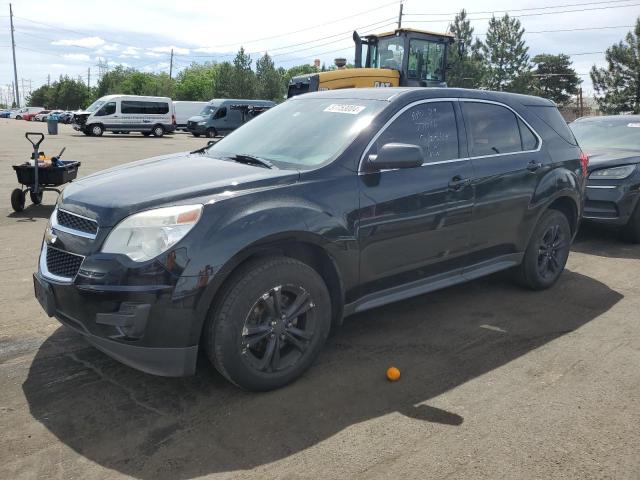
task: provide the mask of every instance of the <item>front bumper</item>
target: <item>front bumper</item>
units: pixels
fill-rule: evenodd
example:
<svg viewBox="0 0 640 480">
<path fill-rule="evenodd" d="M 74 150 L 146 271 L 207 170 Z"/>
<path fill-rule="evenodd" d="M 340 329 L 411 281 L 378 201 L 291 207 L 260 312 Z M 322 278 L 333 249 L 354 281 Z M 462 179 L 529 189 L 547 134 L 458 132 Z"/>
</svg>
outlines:
<svg viewBox="0 0 640 480">
<path fill-rule="evenodd" d="M 147 373 L 164 376 L 187 376 L 195 373 L 201 322 L 196 312 L 196 295 L 176 294 L 176 284 L 167 281 L 167 276 L 158 269 L 158 275 L 148 277 L 148 284 L 114 285 L 106 276 L 103 283 L 90 273 L 91 263 L 89 256 L 85 259 L 79 273 L 72 279 L 63 279 L 48 272 L 45 256 L 49 247 L 44 243 L 38 270 L 33 276 L 36 297 L 47 314 L 81 334 L 94 346 L 120 362 Z"/>
<path fill-rule="evenodd" d="M 206 134 L 207 126 L 205 125 L 197 125 L 189 124 L 185 127 L 187 131 L 193 134 L 205 135 Z"/>
<path fill-rule="evenodd" d="M 586 198 L 583 219 L 592 222 L 615 226 L 623 226 L 627 224 L 633 213 L 638 203 L 640 196 L 640 185 L 632 180 L 628 181 L 623 181 L 618 182 L 588 181 L 586 191 Z"/>
</svg>

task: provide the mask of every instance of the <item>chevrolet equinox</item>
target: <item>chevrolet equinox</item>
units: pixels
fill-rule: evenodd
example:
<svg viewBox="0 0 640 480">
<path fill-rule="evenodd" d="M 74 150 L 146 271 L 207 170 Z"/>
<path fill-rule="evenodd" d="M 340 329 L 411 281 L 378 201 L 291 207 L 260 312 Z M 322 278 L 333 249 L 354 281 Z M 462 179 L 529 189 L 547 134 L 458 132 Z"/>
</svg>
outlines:
<svg viewBox="0 0 640 480">
<path fill-rule="evenodd" d="M 536 97 L 476 90 L 436 88 L 376 88 L 326 91 L 297 96 L 259 116 L 220 141 L 199 150 L 157 157 L 106 170 L 70 184 L 63 192 L 47 226 L 34 280 L 35 294 L 46 313 L 86 337 L 92 345 L 129 366 L 157 375 L 180 376 L 195 373 L 198 350 L 202 349 L 219 372 L 236 385 L 254 391 L 280 387 L 299 377 L 316 359 L 333 325 L 340 324 L 343 317 L 510 268 L 520 283 L 534 290 L 551 287 L 562 274 L 582 212 L 583 194 L 588 161 L 552 102 Z"/>
</svg>

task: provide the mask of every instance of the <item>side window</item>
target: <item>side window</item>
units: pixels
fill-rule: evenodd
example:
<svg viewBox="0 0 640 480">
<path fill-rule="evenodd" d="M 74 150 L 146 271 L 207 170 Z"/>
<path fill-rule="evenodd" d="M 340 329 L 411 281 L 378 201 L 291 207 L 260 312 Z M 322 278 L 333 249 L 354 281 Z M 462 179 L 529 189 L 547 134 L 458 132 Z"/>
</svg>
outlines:
<svg viewBox="0 0 640 480">
<path fill-rule="evenodd" d="M 226 107 L 221 107 L 223 108 L 218 108 L 218 110 L 217 110 L 214 118 L 219 119 L 219 118 L 223 118 L 227 115 L 227 111 Z"/>
<path fill-rule="evenodd" d="M 116 103 L 114 102 L 108 102 L 94 115 L 97 116 L 102 116 L 114 114 L 116 110 Z"/>
<path fill-rule="evenodd" d="M 389 125 L 378 138 L 368 154 L 376 154 L 379 148 L 388 143 L 402 143 L 418 145 L 422 147 L 427 163 L 454 159 L 459 158 L 458 134 L 454 109 L 452 102 L 429 102 L 414 106 L 404 112 Z"/>
<path fill-rule="evenodd" d="M 531 150 L 535 150 L 538 146 L 538 139 L 525 123 L 520 119 L 518 117 L 518 123 L 520 131 L 522 144 L 522 150 L 527 151 Z"/>
<path fill-rule="evenodd" d="M 522 144 L 517 116 L 511 111 L 503 106 L 488 103 L 470 102 L 460 102 L 465 117 L 469 146 L 469 152 L 471 157 L 518 152 L 522 150 Z"/>
<path fill-rule="evenodd" d="M 412 79 L 435 81 L 442 81 L 444 76 L 444 44 L 430 41 L 420 40 L 410 40 L 410 49 L 408 71 L 408 77 Z"/>
<path fill-rule="evenodd" d="M 141 102 L 135 101 L 122 101 L 121 106 L 121 113 L 126 114 L 140 114 L 144 113 L 144 109 Z"/>
</svg>

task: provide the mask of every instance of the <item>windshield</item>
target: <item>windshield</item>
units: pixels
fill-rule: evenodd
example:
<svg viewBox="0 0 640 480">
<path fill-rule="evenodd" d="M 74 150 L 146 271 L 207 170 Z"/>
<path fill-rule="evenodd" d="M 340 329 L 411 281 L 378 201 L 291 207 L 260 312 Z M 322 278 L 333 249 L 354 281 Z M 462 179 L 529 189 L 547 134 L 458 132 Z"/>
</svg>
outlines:
<svg viewBox="0 0 640 480">
<path fill-rule="evenodd" d="M 203 116 L 207 116 L 215 112 L 215 111 L 218 107 L 217 106 L 207 105 L 206 105 L 200 113 L 199 115 Z"/>
<path fill-rule="evenodd" d="M 299 98 L 284 103 L 265 112 L 233 132 L 208 149 L 207 154 L 214 157 L 227 157 L 239 154 L 252 155 L 269 161 L 279 168 L 308 169 L 315 168 L 333 161 L 355 138 L 361 130 L 367 127 L 377 112 L 383 109 L 389 103 L 374 100 Z"/>
<path fill-rule="evenodd" d="M 86 110 L 86 111 L 90 112 L 94 112 L 98 110 L 105 102 L 104 100 L 97 100 L 89 106 Z"/>
<path fill-rule="evenodd" d="M 613 148 L 617 149 L 640 150 L 640 116 L 632 117 L 626 116 L 621 118 L 604 117 L 601 119 L 595 119 L 583 120 L 574 122 L 569 125 L 580 145 L 584 150 L 604 149 Z"/>
<path fill-rule="evenodd" d="M 397 37 L 380 38 L 373 51 L 372 67 L 377 68 L 387 68 L 401 70 L 403 62 L 404 50 L 404 39 L 401 37 Z"/>
</svg>

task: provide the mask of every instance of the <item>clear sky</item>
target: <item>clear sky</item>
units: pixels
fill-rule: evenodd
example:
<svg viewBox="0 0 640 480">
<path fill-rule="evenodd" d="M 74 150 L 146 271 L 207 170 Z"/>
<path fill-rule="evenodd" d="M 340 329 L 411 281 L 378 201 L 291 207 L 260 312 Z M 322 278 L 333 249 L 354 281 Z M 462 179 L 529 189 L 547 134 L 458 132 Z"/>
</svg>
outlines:
<svg viewBox="0 0 640 480">
<path fill-rule="evenodd" d="M 318 2 L 283 1 L 129 0 L 14 0 L 13 5 L 19 83 L 24 82 L 26 90 L 33 89 L 62 74 L 69 74 L 86 82 L 89 67 L 91 71 L 91 83 L 95 85 L 99 61 L 110 65 L 121 64 L 152 72 L 169 71 L 169 50 L 174 49 L 174 73 L 193 61 L 230 60 L 241 45 L 256 58 L 267 50 L 278 66 L 288 67 L 318 58 L 329 65 L 338 55 L 353 59 L 352 30 L 369 33 L 391 30 L 397 22 L 400 1 L 377 0 L 325 0 Z M 458 10 L 467 8 L 476 34 L 482 39 L 492 12 L 500 16 L 506 11 L 519 18 L 527 32 L 525 37 L 532 56 L 539 53 L 571 53 L 576 71 L 581 75 L 586 93 L 591 91 L 588 73 L 592 64 L 604 65 L 604 50 L 624 37 L 640 14 L 640 0 L 597 1 L 593 0 L 519 1 L 498 0 L 437 2 L 424 0 L 404 0 L 403 26 L 444 32 Z M 8 1 L 0 0 L 0 87 L 5 90 L 13 79 Z"/>
</svg>

